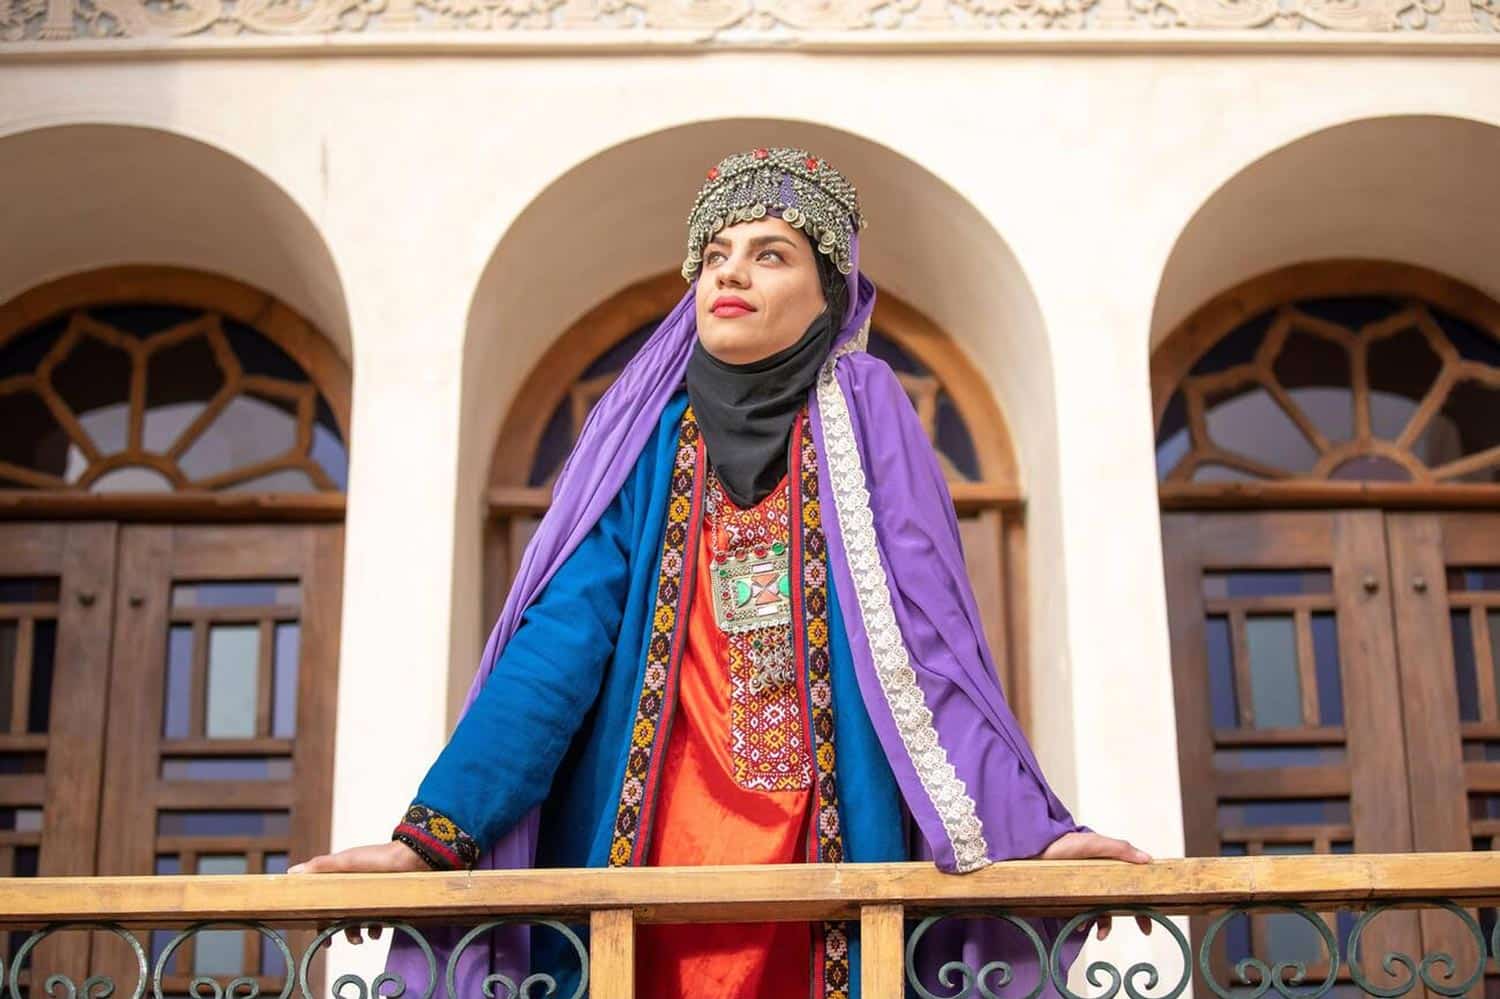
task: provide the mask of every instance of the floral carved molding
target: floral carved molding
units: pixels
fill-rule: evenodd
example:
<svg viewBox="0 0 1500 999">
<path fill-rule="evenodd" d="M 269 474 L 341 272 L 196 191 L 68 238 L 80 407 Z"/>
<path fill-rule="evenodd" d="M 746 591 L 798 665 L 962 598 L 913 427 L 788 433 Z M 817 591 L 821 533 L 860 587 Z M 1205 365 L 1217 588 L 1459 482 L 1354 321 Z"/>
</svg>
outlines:
<svg viewBox="0 0 1500 999">
<path fill-rule="evenodd" d="M 825 42 L 830 31 L 852 40 L 884 36 L 1031 34 L 1137 30 L 1146 35 L 1178 28 L 1204 32 L 1235 30 L 1280 35 L 1333 32 L 1500 35 L 1500 0 L 0 0 L 0 42 L 58 42 L 117 39 L 177 39 L 249 36 L 379 35 L 389 39 L 420 32 L 491 33 L 520 39 L 573 32 L 622 37 L 684 31 L 716 41 L 782 44 L 817 31 Z"/>
</svg>

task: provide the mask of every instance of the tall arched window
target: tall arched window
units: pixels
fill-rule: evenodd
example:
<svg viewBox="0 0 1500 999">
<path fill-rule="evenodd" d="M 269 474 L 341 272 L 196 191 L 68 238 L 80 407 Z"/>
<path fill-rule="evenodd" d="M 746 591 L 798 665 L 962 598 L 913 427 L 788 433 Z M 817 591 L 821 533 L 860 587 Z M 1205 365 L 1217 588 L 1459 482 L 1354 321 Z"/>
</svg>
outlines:
<svg viewBox="0 0 1500 999">
<path fill-rule="evenodd" d="M 322 336 L 282 302 L 226 278 L 169 268 L 131 267 L 79 275 L 44 285 L 0 307 L 0 803 L 0 876 L 279 872 L 292 854 L 309 855 L 328 848 L 332 750 L 331 725 L 338 643 L 343 497 L 347 460 L 348 369 Z M 276 980 L 286 972 L 276 954 L 227 931 L 203 934 L 166 969 L 165 991 L 184 994 L 195 969 Z M 86 938 L 61 942 L 48 966 L 83 967 L 91 944 Z M 124 956 L 95 952 L 93 968 Z"/>
<path fill-rule="evenodd" d="M 1302 265 L 1249 281 L 1204 306 L 1163 343 L 1153 361 L 1157 442 L 1187 845 L 1194 856 L 1493 849 L 1500 834 L 1500 484 L 1500 305 L 1473 289 L 1416 267 L 1361 261 Z M 1322 947 L 1306 925 L 1291 916 L 1256 920 L 1218 956 L 1230 963 L 1251 952 L 1252 934 L 1265 935 L 1253 953 L 1318 957 Z M 1395 950 L 1455 953 L 1461 969 L 1474 952 L 1457 922 L 1383 918 Z"/>
<path fill-rule="evenodd" d="M 1026 719 L 1024 628 L 1024 535 L 1022 498 L 1008 432 L 988 387 L 949 337 L 914 309 L 886 294 L 878 302 L 872 323 L 869 351 L 889 362 L 911 398 L 944 467 L 957 506 L 969 570 L 1006 691 L 1020 718 Z M 631 286 L 590 311 L 551 347 L 527 378 L 501 429 L 491 463 L 486 565 L 486 622 L 498 615 L 521 553 L 549 500 L 551 484 L 592 406 L 684 292 L 680 276 L 668 274 Z"/>
</svg>

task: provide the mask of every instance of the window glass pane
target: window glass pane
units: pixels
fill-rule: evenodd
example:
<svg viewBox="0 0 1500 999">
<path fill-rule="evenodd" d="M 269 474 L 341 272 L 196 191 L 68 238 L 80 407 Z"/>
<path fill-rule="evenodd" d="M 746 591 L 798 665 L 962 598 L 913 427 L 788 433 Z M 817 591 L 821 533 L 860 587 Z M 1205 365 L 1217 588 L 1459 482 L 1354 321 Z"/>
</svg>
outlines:
<svg viewBox="0 0 1500 999">
<path fill-rule="evenodd" d="M 43 813 L 41 808 L 28 807 L 0 808 L 0 830 L 19 832 L 40 832 L 42 828 Z"/>
<path fill-rule="evenodd" d="M 107 472 L 97 478 L 89 487 L 92 493 L 168 493 L 174 491 L 174 486 L 168 478 L 156 470 L 139 466 L 129 466 Z"/>
<path fill-rule="evenodd" d="M 1197 466 L 1190 477 L 1192 482 L 1242 482 L 1257 481 L 1258 477 L 1240 469 L 1214 463 L 1207 463 Z"/>
<path fill-rule="evenodd" d="M 57 631 L 56 620 L 38 620 L 33 624 L 33 643 L 28 714 L 28 731 L 32 733 L 46 733 L 49 725 L 55 662 Z"/>
<path fill-rule="evenodd" d="M 1265 826 L 1347 824 L 1350 820 L 1349 800 L 1345 798 L 1321 798 L 1317 799 L 1256 800 L 1221 803 L 1218 810 L 1220 829 Z"/>
<path fill-rule="evenodd" d="M 15 676 L 15 660 L 19 636 L 19 626 L 17 622 L 0 620 L 0 731 L 9 731 L 12 719 Z"/>
<path fill-rule="evenodd" d="M 1234 679 L 1231 641 L 1228 619 L 1222 615 L 1209 616 L 1205 623 L 1213 724 L 1217 728 L 1234 728 L 1238 726 L 1238 711 Z"/>
<path fill-rule="evenodd" d="M 1345 748 L 1340 746 L 1267 746 L 1263 747 L 1238 747 L 1217 749 L 1214 753 L 1214 766 L 1221 770 L 1258 770 L 1294 767 L 1329 766 L 1343 765 L 1348 763 Z"/>
<path fill-rule="evenodd" d="M 1266 389 L 1256 386 L 1210 402 L 1205 417 L 1209 437 L 1224 449 L 1272 467 L 1299 473 L 1310 472 L 1318 458 L 1318 453 Z"/>
<path fill-rule="evenodd" d="M 198 607 L 245 607 L 300 606 L 300 585 L 295 581 L 216 581 L 173 585 L 170 604 L 175 608 Z"/>
<path fill-rule="evenodd" d="M 162 759 L 161 776 L 164 780 L 215 781 L 287 780 L 292 777 L 292 760 L 285 757 L 210 757 L 206 758 L 169 757 Z"/>
<path fill-rule="evenodd" d="M 248 871 L 248 861 L 245 855 L 207 855 L 198 857 L 196 873 L 200 875 L 245 875 Z"/>
<path fill-rule="evenodd" d="M 1440 425 L 1447 423 L 1456 434 L 1457 440 L 1429 441 L 1426 431 L 1419 440 L 1418 451 L 1430 466 L 1487 451 L 1500 445 L 1500 387 L 1488 385 L 1474 379 L 1466 379 L 1456 383 L 1450 390 L 1430 432 L 1440 434 L 1445 432 Z M 1465 475 L 1456 481 L 1479 482 L 1500 482 L 1500 457 L 1485 467 Z"/>
<path fill-rule="evenodd" d="M 56 603 L 59 598 L 60 588 L 57 578 L 13 578 L 0 578 L 0 604 L 13 603 Z M 1500 589 L 1500 582 L 1495 586 Z"/>
<path fill-rule="evenodd" d="M 1311 622 L 1321 725 L 1338 726 L 1345 722 L 1342 702 L 1341 667 L 1336 617 L 1330 613 L 1313 613 L 1311 617 Z"/>
<path fill-rule="evenodd" d="M 1203 577 L 1203 595 L 1209 599 L 1315 594 L 1332 594 L 1332 573 L 1328 570 L 1240 570 L 1231 572 L 1204 572 Z"/>
<path fill-rule="evenodd" d="M 297 695 L 300 647 L 300 625 L 296 622 L 282 622 L 275 626 L 273 697 L 273 738 L 293 738 L 296 733 Z"/>
<path fill-rule="evenodd" d="M 1447 571 L 1447 587 L 1450 592 L 1471 592 L 1500 590 L 1500 568 L 1490 567 L 1450 567 Z"/>
<path fill-rule="evenodd" d="M 1450 611 L 1450 630 L 1456 677 L 1459 706 L 1459 716 L 1462 721 L 1478 721 L 1480 716 L 1474 643 L 1469 612 L 1466 608 Z"/>
<path fill-rule="evenodd" d="M 227 492 L 284 492 L 301 493 L 318 492 L 317 488 L 308 474 L 301 469 L 289 468 L 275 471 L 236 483 L 226 488 Z"/>
<path fill-rule="evenodd" d="M 1349 440 L 1353 435 L 1353 395 L 1351 386 L 1349 353 L 1343 345 L 1315 334 L 1294 329 L 1286 338 L 1273 364 L 1276 379 L 1295 404 L 1324 437 L 1333 442 Z"/>
<path fill-rule="evenodd" d="M 62 477 L 67 472 L 67 457 L 70 446 L 69 439 L 44 401 L 30 389 L 18 389 L 0 394 L 0 426 L 6 427 L 6 433 L 0 433 L 0 461 Z M 5 483 L 9 486 L 22 485 L 19 479 Z"/>
<path fill-rule="evenodd" d="M 158 813 L 157 836 L 185 836 L 202 837 L 225 836 L 247 836 L 268 837 L 285 836 L 289 830 L 288 813 L 284 811 L 260 811 L 238 810 L 214 811 L 184 811 L 164 810 Z"/>
<path fill-rule="evenodd" d="M 1296 727 L 1302 725 L 1300 684 L 1298 674 L 1295 627 L 1291 616 L 1250 616 L 1246 622 L 1246 635 L 1250 662 L 1252 706 L 1256 728 Z"/>
<path fill-rule="evenodd" d="M 291 413 L 278 404 L 256 397 L 241 395 L 233 399 L 181 457 L 180 465 L 190 479 L 202 479 L 284 455 L 292 450 L 296 439 L 296 421 Z"/>
<path fill-rule="evenodd" d="M 1338 464 L 1330 473 L 1330 478 L 1339 481 L 1365 481 L 1404 482 L 1412 480 L 1411 473 L 1401 465 L 1385 457 L 1373 455 L 1360 455 Z"/>
<path fill-rule="evenodd" d="M 169 739 L 185 739 L 190 737 L 191 692 L 191 664 L 193 649 L 192 627 L 184 625 L 175 625 L 169 628 L 167 646 L 167 663 L 163 717 L 163 736 Z"/>
<path fill-rule="evenodd" d="M 133 365 L 129 353 L 90 334 L 77 340 L 51 373 L 49 381 L 103 455 L 113 454 L 125 448 L 128 423 L 128 398 Z"/>
<path fill-rule="evenodd" d="M 209 631 L 207 710 L 205 717 L 206 737 L 211 738 L 251 738 L 255 736 L 258 698 L 259 627 L 254 625 L 213 625 Z"/>
<path fill-rule="evenodd" d="M 1367 369 L 1371 391 L 1387 398 L 1401 398 L 1409 401 L 1412 405 L 1372 407 L 1372 428 L 1377 436 L 1392 439 L 1398 437 L 1415 408 L 1431 387 L 1442 367 L 1442 360 L 1421 331 L 1414 324 L 1393 336 L 1384 337 L 1369 344 L 1367 350 Z"/>
<path fill-rule="evenodd" d="M 197 975 L 216 976 L 237 976 L 244 973 L 244 931 L 230 930 L 204 930 L 194 935 L 193 973 Z"/>
<path fill-rule="evenodd" d="M 44 752 L 0 752 L 0 775 L 11 775 L 44 774 L 46 767 L 46 756 Z"/>
</svg>

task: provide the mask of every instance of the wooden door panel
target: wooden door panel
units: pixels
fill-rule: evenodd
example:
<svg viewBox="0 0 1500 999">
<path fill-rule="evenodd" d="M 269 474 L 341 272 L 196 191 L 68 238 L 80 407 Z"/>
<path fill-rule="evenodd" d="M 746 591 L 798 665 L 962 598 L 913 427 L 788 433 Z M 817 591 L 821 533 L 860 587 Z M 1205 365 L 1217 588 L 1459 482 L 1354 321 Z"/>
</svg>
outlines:
<svg viewBox="0 0 1500 999">
<path fill-rule="evenodd" d="M 0 876 L 75 876 L 95 874 L 95 846 L 98 829 L 97 805 L 102 775 L 109 636 L 115 572 L 115 527 L 107 524 L 14 524 L 0 524 Z M 34 952 L 28 964 L 45 975 L 60 970 L 79 980 L 89 958 L 86 934 L 63 934 Z M 21 938 L 0 942 L 0 952 L 8 958 Z"/>
<path fill-rule="evenodd" d="M 1412 797 L 1415 849 L 1425 851 L 1493 850 L 1500 838 L 1500 656 L 1500 515 L 1485 513 L 1389 514 L 1387 524 L 1395 596 L 1396 628 L 1401 654 L 1401 697 L 1405 705 L 1407 761 Z M 1458 979 L 1466 976 L 1480 956 L 1471 935 L 1449 913 L 1424 912 L 1422 919 L 1424 948 L 1454 954 Z M 1492 925 L 1493 913 L 1482 914 L 1486 930 Z"/>
<path fill-rule="evenodd" d="M 220 527 L 133 526 L 121 530 L 120 595 L 116 617 L 103 822 L 111 834 L 101 842 L 101 870 L 113 874 L 196 874 L 281 873 L 290 862 L 328 849 L 342 548 L 342 529 L 336 526 Z M 251 934 L 215 930 L 180 947 L 165 979 L 168 991 L 183 991 L 191 973 L 259 976 L 262 989 L 280 989 L 281 963 Z M 100 946 L 118 963 L 126 956 L 107 941 Z"/>
<path fill-rule="evenodd" d="M 1398 682 L 1383 528 L 1379 513 L 1274 512 L 1234 514 L 1185 513 L 1164 515 L 1163 524 L 1181 770 L 1188 854 L 1229 856 L 1286 853 L 1397 852 L 1410 849 L 1411 837 L 1400 704 L 1391 694 Z M 1291 948 L 1315 956 L 1319 948 L 1311 929 L 1290 916 L 1252 919 L 1244 932 L 1221 935 L 1215 956 L 1225 982 L 1233 962 L 1250 953 L 1263 957 Z M 1372 925 L 1365 939 L 1366 953 L 1415 947 L 1420 941 L 1414 916 L 1393 911 Z M 1376 967 L 1365 969 L 1378 984 L 1389 984 Z"/>
</svg>

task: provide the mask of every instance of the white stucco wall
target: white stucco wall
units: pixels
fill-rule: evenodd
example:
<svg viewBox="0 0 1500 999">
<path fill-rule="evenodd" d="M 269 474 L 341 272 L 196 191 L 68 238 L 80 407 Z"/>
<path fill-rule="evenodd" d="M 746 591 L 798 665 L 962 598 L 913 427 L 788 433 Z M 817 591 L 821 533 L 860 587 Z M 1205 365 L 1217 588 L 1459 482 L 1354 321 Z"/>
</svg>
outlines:
<svg viewBox="0 0 1500 999">
<path fill-rule="evenodd" d="M 1500 234 L 1499 168 L 1500 62 L 1486 56 L 1345 54 L 1091 54 L 804 54 L 291 57 L 27 62 L 0 67 L 0 286 L 4 297 L 69 271 L 121 262 L 211 265 L 281 296 L 320 322 L 353 361 L 354 387 L 333 845 L 383 840 L 443 740 L 447 664 L 478 656 L 480 497 L 494 434 L 517 385 L 554 336 L 605 295 L 680 261 L 682 222 L 703 170 L 731 149 L 791 141 L 819 150 L 861 185 L 871 225 L 864 238 L 867 272 L 945 326 L 990 381 L 1013 432 L 1029 503 L 1032 669 L 1039 757 L 1081 820 L 1163 856 L 1181 855 L 1182 833 L 1148 390 L 1151 333 L 1227 285 L 1335 245 L 1343 255 L 1397 253 L 1492 289 L 1500 285 L 1500 253 L 1461 252 L 1474 233 Z M 1302 240 L 1318 227 L 1319 198 L 1261 213 L 1265 197 L 1309 181 L 1274 150 L 1338 124 L 1399 114 L 1471 119 L 1462 129 L 1386 127 L 1383 160 L 1359 142 L 1328 141 L 1317 190 L 1340 201 L 1337 239 Z M 141 126 L 193 140 L 132 132 L 118 160 L 107 145 L 54 142 L 33 130 L 79 123 Z M 1392 210 L 1423 238 L 1403 241 L 1376 223 Z M 223 200 L 233 211 L 176 211 L 190 188 L 194 205 Z M 1222 187 L 1205 224 L 1178 239 Z M 1434 194 L 1432 185 L 1463 181 L 1468 193 Z"/>
</svg>

